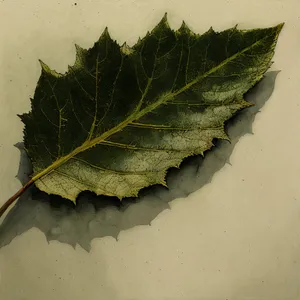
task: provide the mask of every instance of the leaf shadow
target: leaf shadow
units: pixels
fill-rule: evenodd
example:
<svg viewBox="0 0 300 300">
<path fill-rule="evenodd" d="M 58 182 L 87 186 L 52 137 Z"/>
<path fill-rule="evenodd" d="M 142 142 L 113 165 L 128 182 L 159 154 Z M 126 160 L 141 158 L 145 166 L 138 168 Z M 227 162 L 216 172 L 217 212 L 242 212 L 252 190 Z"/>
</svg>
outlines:
<svg viewBox="0 0 300 300">
<path fill-rule="evenodd" d="M 215 141 L 215 147 L 206 153 L 205 157 L 199 156 L 191 157 L 185 160 L 179 169 L 172 169 L 168 172 L 167 179 L 168 188 L 161 186 L 155 186 L 141 190 L 138 198 L 126 198 L 121 203 L 116 197 L 97 196 L 89 191 L 80 194 L 76 206 L 71 202 L 58 196 L 50 195 L 40 191 L 34 186 L 23 194 L 12 209 L 8 213 L 0 226 L 0 248 L 10 243 L 14 238 L 32 228 L 36 227 L 44 233 L 48 242 L 55 240 L 74 246 L 79 245 L 89 252 L 91 245 L 91 241 L 95 238 L 111 236 L 117 239 L 121 230 L 125 230 L 140 225 L 150 225 L 152 220 L 160 213 L 166 209 L 170 209 L 169 202 L 177 198 L 185 197 L 210 182 L 214 174 L 223 167 L 226 163 L 230 163 L 229 158 L 237 142 L 243 135 L 252 133 L 252 124 L 256 115 L 265 104 L 273 92 L 278 71 L 273 71 L 265 74 L 264 78 L 246 95 L 246 100 L 256 105 L 239 113 L 226 124 L 226 130 L 232 142 L 221 140 Z M 31 172 L 31 166 L 21 142 L 16 145 L 20 151 L 21 158 L 17 177 L 24 185 L 28 180 L 28 176 Z"/>
</svg>

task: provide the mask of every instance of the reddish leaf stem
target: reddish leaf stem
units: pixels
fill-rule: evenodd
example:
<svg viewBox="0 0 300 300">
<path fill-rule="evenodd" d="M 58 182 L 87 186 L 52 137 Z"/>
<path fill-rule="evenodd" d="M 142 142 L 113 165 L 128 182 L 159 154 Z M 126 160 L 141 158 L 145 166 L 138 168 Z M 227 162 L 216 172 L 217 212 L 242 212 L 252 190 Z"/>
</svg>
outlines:
<svg viewBox="0 0 300 300">
<path fill-rule="evenodd" d="M 0 218 L 3 215 L 10 205 L 14 202 L 34 183 L 35 182 L 31 179 L 16 193 L 5 202 L 0 209 Z"/>
</svg>

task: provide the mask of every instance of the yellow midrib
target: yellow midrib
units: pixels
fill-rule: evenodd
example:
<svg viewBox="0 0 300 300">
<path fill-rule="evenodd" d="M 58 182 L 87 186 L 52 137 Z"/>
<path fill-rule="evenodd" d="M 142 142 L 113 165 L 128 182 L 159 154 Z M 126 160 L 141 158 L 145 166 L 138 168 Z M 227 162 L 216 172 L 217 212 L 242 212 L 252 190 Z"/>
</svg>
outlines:
<svg viewBox="0 0 300 300">
<path fill-rule="evenodd" d="M 58 159 L 52 164 L 31 178 L 35 181 L 48 174 L 62 165 L 70 159 L 78 154 L 87 150 L 93 147 L 98 144 L 101 144 L 106 139 L 126 127 L 130 123 L 139 119 L 143 116 L 152 111 L 158 107 L 162 104 L 175 97 L 188 89 L 209 75 L 221 68 L 228 63 L 262 42 L 265 39 L 270 36 L 266 36 L 247 47 L 241 51 L 226 59 L 218 65 L 201 75 L 197 77 L 192 81 L 186 85 L 182 88 L 172 93 L 171 92 L 160 97 L 159 100 L 150 105 L 142 110 L 137 112 L 116 126 L 104 133 L 100 136 L 91 140 L 87 140 L 80 146 L 75 149 L 69 154 Z M 281 24 L 277 26 L 278 28 L 277 33 L 274 39 L 273 43 L 275 43 L 283 24 Z"/>
</svg>

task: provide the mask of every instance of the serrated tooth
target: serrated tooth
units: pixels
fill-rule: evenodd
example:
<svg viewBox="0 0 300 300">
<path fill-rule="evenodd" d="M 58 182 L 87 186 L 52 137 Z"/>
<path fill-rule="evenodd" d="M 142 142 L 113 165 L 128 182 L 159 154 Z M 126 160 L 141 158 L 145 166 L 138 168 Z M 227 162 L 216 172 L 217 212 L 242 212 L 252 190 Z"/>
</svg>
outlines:
<svg viewBox="0 0 300 300">
<path fill-rule="evenodd" d="M 183 20 L 181 25 L 179 29 L 177 30 L 180 32 L 185 32 L 183 31 L 190 32 L 191 32 L 190 28 L 188 27 L 184 20 Z"/>
<path fill-rule="evenodd" d="M 133 49 L 127 45 L 126 41 L 121 47 L 120 49 L 122 53 L 126 54 L 127 55 L 131 54 L 133 53 Z"/>
<path fill-rule="evenodd" d="M 40 59 L 38 60 L 40 64 L 42 69 L 46 72 L 48 73 L 50 69 L 49 66 Z"/>
<path fill-rule="evenodd" d="M 109 35 L 108 27 L 106 26 L 102 34 L 105 35 Z"/>
<path fill-rule="evenodd" d="M 55 77 L 61 77 L 62 75 L 58 73 L 54 70 L 50 69 L 50 67 L 40 59 L 39 58 L 39 62 L 41 66 L 42 70 L 42 71 Z"/>
<path fill-rule="evenodd" d="M 107 25 L 104 30 L 100 36 L 99 39 L 100 40 L 104 38 L 106 38 L 111 39 L 108 29 Z"/>
<path fill-rule="evenodd" d="M 163 21 L 167 21 L 168 15 L 168 13 L 166 11 L 162 19 Z"/>
<path fill-rule="evenodd" d="M 162 185 L 163 185 L 163 186 L 168 188 L 168 186 L 166 182 L 164 181 L 159 183 Z"/>
<path fill-rule="evenodd" d="M 82 47 L 75 43 L 75 46 L 76 52 L 83 52 L 84 50 Z"/>
<path fill-rule="evenodd" d="M 212 25 L 206 33 L 207 34 L 212 34 L 216 33 L 212 27 Z"/>
</svg>

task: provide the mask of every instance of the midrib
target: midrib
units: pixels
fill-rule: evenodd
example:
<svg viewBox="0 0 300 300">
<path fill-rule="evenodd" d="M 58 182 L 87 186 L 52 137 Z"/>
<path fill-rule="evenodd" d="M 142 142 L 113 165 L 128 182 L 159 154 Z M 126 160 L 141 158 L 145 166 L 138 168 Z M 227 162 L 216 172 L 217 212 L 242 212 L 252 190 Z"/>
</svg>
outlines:
<svg viewBox="0 0 300 300">
<path fill-rule="evenodd" d="M 129 124 L 134 121 L 136 121 L 148 113 L 154 110 L 162 104 L 184 92 L 204 78 L 218 70 L 247 51 L 259 44 L 269 36 L 266 36 L 261 39 L 237 53 L 226 59 L 218 65 L 201 75 L 197 77 L 192 81 L 179 90 L 170 93 L 160 97 L 157 101 L 142 110 L 138 111 L 122 122 L 118 125 L 109 130 L 100 136 L 91 140 L 87 140 L 80 146 L 75 149 L 69 154 L 58 159 L 52 164 L 31 178 L 34 181 L 36 181 L 42 177 L 46 176 L 69 160 L 70 159 L 78 154 L 87 150 L 97 145 L 102 143 L 106 139 L 116 133 L 125 128 Z M 276 36 L 278 36 L 281 26 L 280 26 Z M 277 41 L 275 37 L 274 42 Z"/>
</svg>

